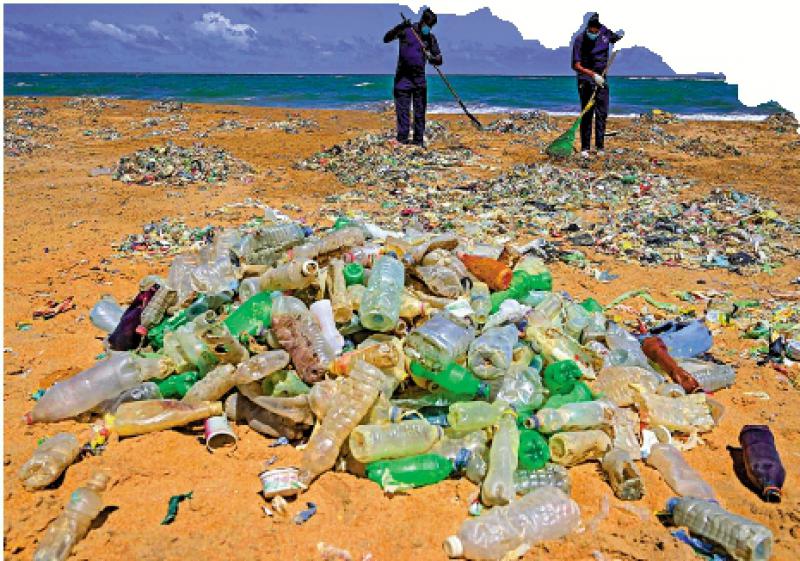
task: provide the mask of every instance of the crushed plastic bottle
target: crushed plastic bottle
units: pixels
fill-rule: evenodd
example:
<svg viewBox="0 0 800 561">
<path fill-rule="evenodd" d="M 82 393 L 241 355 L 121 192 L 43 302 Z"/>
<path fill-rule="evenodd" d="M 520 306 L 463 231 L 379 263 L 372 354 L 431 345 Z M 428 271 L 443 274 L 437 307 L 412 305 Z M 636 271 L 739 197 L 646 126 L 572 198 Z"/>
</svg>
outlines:
<svg viewBox="0 0 800 561">
<path fill-rule="evenodd" d="M 498 420 L 498 427 L 493 437 L 489 455 L 488 472 L 481 488 L 481 498 L 483 503 L 491 506 L 508 504 L 516 495 L 513 477 L 518 465 L 519 433 L 513 413 L 507 412 Z"/>
<path fill-rule="evenodd" d="M 600 401 L 589 401 L 565 404 L 557 409 L 543 408 L 524 421 L 525 425 L 532 429 L 535 429 L 545 434 L 550 434 L 561 431 L 570 431 L 592 429 L 610 425 L 613 418 L 613 410 L 610 404 Z"/>
<path fill-rule="evenodd" d="M 428 451 L 442 436 L 442 429 L 423 420 L 411 420 L 385 425 L 359 425 L 351 433 L 349 439 L 350 452 L 357 461 L 367 463 L 385 459 L 391 459 L 422 454 Z"/>
<path fill-rule="evenodd" d="M 656 443 L 650 448 L 650 452 L 646 459 L 647 464 L 657 469 L 669 486 L 678 494 L 685 497 L 694 497 L 702 499 L 716 500 L 713 490 L 685 460 L 679 450 L 670 444 L 662 443 Z"/>
<path fill-rule="evenodd" d="M 73 434 L 61 432 L 45 440 L 37 447 L 32 456 L 19 470 L 19 478 L 27 489 L 40 489 L 46 487 L 52 483 L 74 462 L 81 450 L 81 444 Z"/>
<path fill-rule="evenodd" d="M 551 459 L 556 463 L 565 466 L 572 466 L 586 461 L 602 458 L 611 448 L 612 444 L 607 434 L 600 430 L 588 430 L 576 432 L 563 432 L 553 435 L 549 441 Z"/>
<path fill-rule="evenodd" d="M 629 452 L 620 448 L 614 448 L 604 455 L 601 464 L 602 468 L 613 490 L 616 497 L 622 500 L 640 500 L 644 494 L 644 484 L 638 469 L 635 464 Z"/>
<path fill-rule="evenodd" d="M 475 331 L 473 327 L 458 324 L 446 314 L 441 313 L 433 316 L 426 322 L 409 333 L 404 344 L 404 349 L 407 356 L 421 363 L 425 367 L 435 371 L 443 370 L 448 364 L 455 362 L 466 354 L 469 346 L 475 337 Z"/>
<path fill-rule="evenodd" d="M 517 493 L 521 495 L 527 494 L 537 489 L 545 487 L 554 487 L 559 489 L 569 496 L 571 489 L 571 483 L 568 470 L 564 467 L 558 464 L 552 463 L 547 463 L 542 467 L 534 470 L 524 469 L 518 469 L 514 475 L 515 488 Z"/>
<path fill-rule="evenodd" d="M 181 426 L 213 416 L 221 415 L 223 411 L 221 402 L 203 402 L 196 404 L 190 404 L 182 401 L 162 399 L 121 404 L 115 416 L 113 429 L 121 436 L 133 436 Z"/>
<path fill-rule="evenodd" d="M 412 487 L 419 487 L 437 483 L 449 477 L 453 470 L 453 463 L 448 459 L 436 454 L 425 454 L 395 459 L 372 462 L 366 466 L 366 474 L 369 479 L 379 484 L 384 490 L 389 490 L 393 487 L 407 486 Z"/>
<path fill-rule="evenodd" d="M 519 333 L 515 325 L 508 325 L 503 327 L 489 328 L 470 344 L 468 355 L 468 365 L 472 372 L 478 377 L 485 380 L 495 379 L 500 377 L 507 371 L 511 364 L 514 347 L 518 341 Z"/>
<path fill-rule="evenodd" d="M 363 326 L 374 331 L 385 332 L 394 328 L 400 316 L 401 295 L 404 287 L 404 268 L 402 263 L 393 257 L 385 255 L 377 260 L 371 271 L 366 291 L 361 302 L 359 310 L 359 317 Z"/>
</svg>

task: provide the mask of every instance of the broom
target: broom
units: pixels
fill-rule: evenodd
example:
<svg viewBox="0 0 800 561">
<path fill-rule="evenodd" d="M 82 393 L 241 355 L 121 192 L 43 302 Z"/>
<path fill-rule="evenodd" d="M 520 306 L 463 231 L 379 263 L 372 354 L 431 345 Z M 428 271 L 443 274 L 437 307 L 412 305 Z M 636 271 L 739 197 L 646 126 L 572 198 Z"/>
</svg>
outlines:
<svg viewBox="0 0 800 561">
<path fill-rule="evenodd" d="M 569 157 L 573 152 L 575 139 L 575 135 L 584 115 L 594 106 L 597 89 L 596 87 L 589 101 L 571 127 L 552 142 L 548 146 L 545 151 L 548 155 L 556 157 Z M 607 65 L 602 74 L 605 77 L 618 52 L 614 51 L 611 56 Z"/>
</svg>

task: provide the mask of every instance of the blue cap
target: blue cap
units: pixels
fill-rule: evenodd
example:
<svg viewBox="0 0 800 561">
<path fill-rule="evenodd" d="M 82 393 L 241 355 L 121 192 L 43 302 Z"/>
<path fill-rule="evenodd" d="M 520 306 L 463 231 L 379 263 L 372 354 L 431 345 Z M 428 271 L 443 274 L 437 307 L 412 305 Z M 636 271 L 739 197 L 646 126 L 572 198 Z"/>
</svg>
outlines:
<svg viewBox="0 0 800 561">
<path fill-rule="evenodd" d="M 307 226 L 303 226 L 301 227 L 305 237 L 308 237 L 312 235 L 313 233 L 313 229 Z"/>
</svg>

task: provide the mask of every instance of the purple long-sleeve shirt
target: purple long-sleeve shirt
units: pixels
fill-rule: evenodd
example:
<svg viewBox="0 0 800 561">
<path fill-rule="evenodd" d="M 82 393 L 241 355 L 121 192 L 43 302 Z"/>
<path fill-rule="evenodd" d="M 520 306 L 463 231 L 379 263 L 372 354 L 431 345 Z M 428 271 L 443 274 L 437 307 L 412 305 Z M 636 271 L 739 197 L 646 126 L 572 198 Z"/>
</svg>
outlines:
<svg viewBox="0 0 800 561">
<path fill-rule="evenodd" d="M 587 35 L 585 30 L 577 36 L 573 44 L 572 53 L 572 66 L 574 70 L 575 63 L 580 63 L 583 67 L 591 70 L 599 74 L 605 70 L 608 60 L 610 49 L 610 45 L 618 41 L 621 38 L 603 25 L 599 30 L 597 39 L 591 40 Z M 579 72 L 577 74 L 579 80 L 592 81 L 591 77 Z"/>
<path fill-rule="evenodd" d="M 411 26 L 401 24 L 387 32 L 384 38 L 384 44 L 399 39 L 399 52 L 394 84 L 395 89 L 405 90 L 426 86 L 425 69 L 426 59 L 421 45 L 415 34 L 422 38 L 426 48 L 431 56 L 430 62 L 438 66 L 442 64 L 442 57 L 437 40 L 433 33 L 423 37 L 421 27 L 418 23 Z"/>
</svg>

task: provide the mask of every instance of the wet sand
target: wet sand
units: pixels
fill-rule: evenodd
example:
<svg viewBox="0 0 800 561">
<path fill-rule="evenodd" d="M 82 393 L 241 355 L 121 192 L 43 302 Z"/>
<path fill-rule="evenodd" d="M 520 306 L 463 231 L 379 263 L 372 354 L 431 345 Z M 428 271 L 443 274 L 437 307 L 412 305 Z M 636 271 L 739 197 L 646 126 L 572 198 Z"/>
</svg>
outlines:
<svg viewBox="0 0 800 561">
<path fill-rule="evenodd" d="M 97 468 L 107 469 L 113 478 L 105 500 L 114 507 L 75 549 L 75 559 L 134 560 L 224 559 L 321 560 L 315 546 L 321 541 L 349 550 L 355 560 L 369 553 L 374 560 L 443 560 L 442 539 L 458 530 L 477 488 L 466 480 L 454 480 L 389 498 L 374 483 L 344 473 L 326 473 L 289 509 L 290 517 L 271 519 L 263 515 L 258 476 L 264 461 L 277 454 L 276 466 L 297 465 L 301 453 L 290 446 L 269 448 L 270 441 L 245 426 L 236 427 L 240 447 L 230 455 L 210 455 L 200 441 L 202 428 L 169 431 L 111 442 L 103 455 L 81 459 L 53 488 L 31 493 L 24 489 L 15 475 L 42 437 L 61 431 L 77 432 L 88 425 L 72 421 L 26 426 L 20 418 L 32 407 L 31 393 L 89 367 L 102 350 L 100 332 L 89 323 L 89 311 L 102 294 L 112 294 L 122 303 L 130 302 L 143 275 L 165 273 L 170 260 L 116 259 L 110 244 L 162 217 L 183 217 L 189 225 L 237 225 L 258 212 L 253 208 L 236 208 L 206 216 L 226 204 L 255 198 L 311 225 L 330 226 L 324 197 L 346 190 L 331 173 L 294 170 L 292 164 L 340 141 L 393 126 L 392 113 L 293 111 L 320 123 L 317 131 L 292 134 L 270 129 L 220 131 L 198 140 L 192 133 L 210 128 L 224 118 L 251 122 L 283 120 L 288 110 L 190 104 L 183 113 L 190 131 L 161 137 L 135 138 L 148 131 L 130 124 L 161 113 L 148 113 L 149 102 L 118 101 L 120 107 L 93 114 L 64 106 L 63 98 L 30 103 L 51 110 L 40 121 L 60 127 L 49 148 L 5 161 L 4 473 L 5 559 L 30 559 L 43 530 L 59 513 L 71 494 Z M 792 561 L 800 557 L 800 471 L 800 415 L 798 391 L 774 370 L 739 356 L 747 346 L 734 327 L 715 333 L 714 355 L 739 367 L 736 385 L 715 395 L 727 410 L 720 427 L 704 436 L 705 444 L 685 454 L 687 459 L 714 488 L 725 507 L 767 525 L 775 535 L 774 560 Z M 800 152 L 795 134 L 777 134 L 761 123 L 688 122 L 663 126 L 671 134 L 719 139 L 744 151 L 742 157 L 694 157 L 663 147 L 611 137 L 607 147 L 643 148 L 649 156 L 666 161 L 670 172 L 697 179 L 693 195 L 726 185 L 777 200 L 784 215 L 800 215 Z M 581 506 L 584 525 L 600 512 L 602 497 L 609 497 L 611 509 L 595 530 L 533 547 L 524 559 L 572 560 L 597 559 L 695 560 L 692 549 L 674 539 L 654 515 L 673 494 L 654 470 L 642 466 L 647 492 L 641 503 L 643 519 L 619 507 L 595 462 L 572 468 L 573 497 Z M 731 290 L 739 297 L 763 297 L 768 289 L 792 291 L 791 279 L 800 274 L 797 261 L 773 273 L 745 277 L 722 271 L 639 267 L 599 256 L 603 266 L 621 278 L 609 284 L 600 283 L 560 263 L 552 266 L 556 286 L 579 298 L 592 296 L 605 303 L 630 288 L 648 286 L 657 300 L 677 302 L 671 291 L 697 288 Z M 89 177 L 90 168 L 115 165 L 121 156 L 170 139 L 183 146 L 198 141 L 224 148 L 256 169 L 252 183 L 230 180 L 224 185 L 179 187 L 126 185 L 107 176 Z M 737 447 L 739 429 L 745 424 L 770 423 L 788 472 L 783 503 L 765 504 L 736 478 L 728 446 Z M 464 143 L 501 171 L 519 163 L 545 161 L 545 157 L 521 135 L 476 133 L 461 116 L 435 116 L 449 123 Z M 78 308 L 47 321 L 31 318 L 32 310 L 73 295 Z M 160 526 L 170 495 L 194 491 L 172 525 Z M 83 130 L 114 126 L 124 137 L 108 142 L 83 136 Z M 301 527 L 290 520 L 309 501 L 316 503 L 318 514 Z M 632 122 L 614 118 L 608 128 L 624 131 Z M 767 392 L 769 401 L 745 396 L 745 392 Z M 33 324 L 31 330 L 18 330 L 20 322 Z M 547 142 L 559 133 L 542 133 Z M 558 119 L 560 131 L 571 121 Z"/>
</svg>

